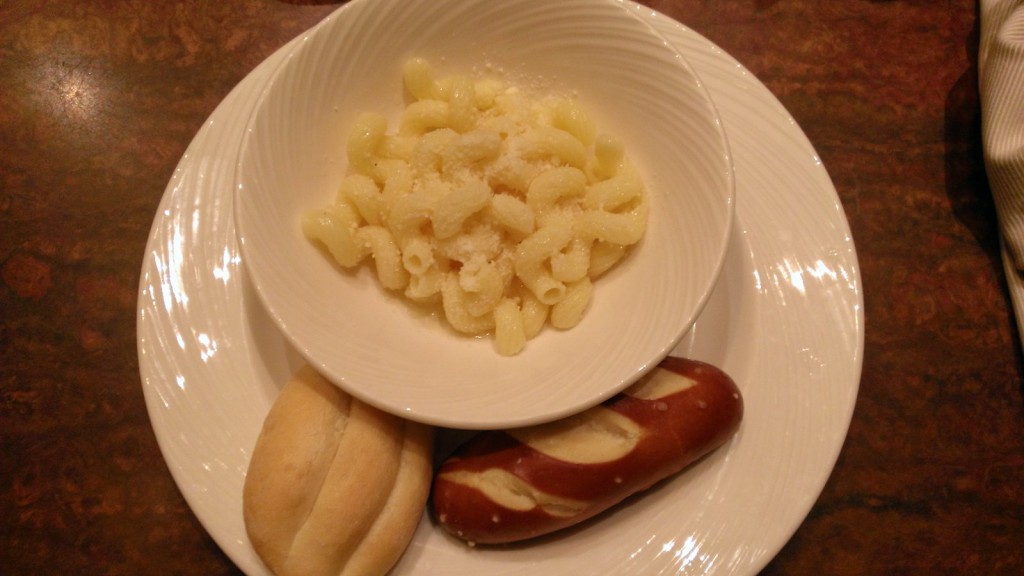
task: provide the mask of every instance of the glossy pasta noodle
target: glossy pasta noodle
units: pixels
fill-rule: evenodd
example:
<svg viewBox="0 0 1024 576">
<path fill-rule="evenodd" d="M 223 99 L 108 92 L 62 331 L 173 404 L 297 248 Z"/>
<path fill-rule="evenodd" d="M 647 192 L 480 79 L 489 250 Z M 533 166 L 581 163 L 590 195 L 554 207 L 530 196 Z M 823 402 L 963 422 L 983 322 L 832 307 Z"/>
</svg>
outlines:
<svg viewBox="0 0 1024 576">
<path fill-rule="evenodd" d="M 382 115 L 368 112 L 358 117 L 348 137 L 347 152 L 350 174 L 341 182 L 335 202 L 303 215 L 302 230 L 309 240 L 322 244 L 338 264 L 349 269 L 370 261 L 383 288 L 402 292 L 411 302 L 440 306 L 445 319 L 458 332 L 475 335 L 492 334 L 498 354 L 516 356 L 547 324 L 562 331 L 576 326 L 586 312 L 594 291 L 593 280 L 617 264 L 642 237 L 646 229 L 649 207 L 644 183 L 617 140 L 599 133 L 584 108 L 571 97 L 534 98 L 502 81 L 464 76 L 436 77 L 428 61 L 416 58 L 404 64 L 404 84 L 411 100 L 392 133 Z"/>
</svg>

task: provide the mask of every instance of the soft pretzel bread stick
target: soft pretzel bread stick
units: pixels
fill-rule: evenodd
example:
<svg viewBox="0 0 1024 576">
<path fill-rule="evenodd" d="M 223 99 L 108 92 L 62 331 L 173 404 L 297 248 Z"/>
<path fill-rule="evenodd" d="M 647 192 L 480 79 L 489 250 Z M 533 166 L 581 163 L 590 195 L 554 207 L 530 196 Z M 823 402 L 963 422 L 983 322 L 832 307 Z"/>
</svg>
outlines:
<svg viewBox="0 0 1024 576">
<path fill-rule="evenodd" d="M 726 442 L 736 431 L 744 413 L 741 395 L 733 380 L 718 368 L 694 360 L 668 358 L 646 377 L 619 396 L 581 414 L 548 424 L 512 430 L 482 432 L 445 461 L 435 478 L 431 503 L 438 522 L 453 535 L 473 543 L 487 544 L 512 542 L 537 537 L 581 522 L 674 474 Z"/>
<path fill-rule="evenodd" d="M 425 507 L 431 479 L 432 429 L 385 413 L 347 395 L 308 366 L 301 369 L 283 389 L 267 416 L 250 461 L 243 492 L 243 510 L 247 534 L 261 559 L 277 576 L 360 575 L 384 575 L 400 557 L 411 539 Z"/>
</svg>

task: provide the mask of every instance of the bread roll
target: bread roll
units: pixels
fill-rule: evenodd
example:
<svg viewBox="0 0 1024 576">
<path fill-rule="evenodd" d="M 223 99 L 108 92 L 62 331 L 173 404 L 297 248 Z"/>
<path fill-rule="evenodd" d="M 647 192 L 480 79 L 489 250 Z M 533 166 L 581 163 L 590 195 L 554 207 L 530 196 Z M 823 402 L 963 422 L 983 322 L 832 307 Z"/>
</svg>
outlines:
<svg viewBox="0 0 1024 576">
<path fill-rule="evenodd" d="M 440 525 L 455 536 L 475 544 L 507 543 L 537 537 L 584 521 L 677 472 L 724 443 L 737 431 L 744 408 L 739 390 L 728 375 L 707 363 L 669 357 L 644 379 L 610 401 L 569 418 L 545 424 L 506 431 L 481 432 L 443 463 L 434 481 L 432 505 Z"/>
<path fill-rule="evenodd" d="M 414 534 L 426 505 L 431 480 L 433 429 L 383 412 L 348 395 L 307 366 L 300 369 L 281 392 L 267 416 L 250 460 L 243 492 L 244 521 L 251 544 L 269 569 L 278 576 L 329 576 L 384 575 L 397 562 Z"/>
</svg>

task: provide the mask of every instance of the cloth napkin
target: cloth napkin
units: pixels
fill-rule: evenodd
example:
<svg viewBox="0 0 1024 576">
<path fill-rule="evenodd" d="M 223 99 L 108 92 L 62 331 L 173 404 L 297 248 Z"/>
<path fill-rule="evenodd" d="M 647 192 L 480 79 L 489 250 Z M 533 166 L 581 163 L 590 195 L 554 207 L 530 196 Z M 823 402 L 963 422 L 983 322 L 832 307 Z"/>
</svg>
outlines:
<svg viewBox="0 0 1024 576">
<path fill-rule="evenodd" d="M 979 86 L 981 99 L 982 133 L 986 170 L 997 212 L 1003 241 L 1003 261 L 1022 345 L 1024 348 L 1024 0 L 980 0 Z"/>
</svg>

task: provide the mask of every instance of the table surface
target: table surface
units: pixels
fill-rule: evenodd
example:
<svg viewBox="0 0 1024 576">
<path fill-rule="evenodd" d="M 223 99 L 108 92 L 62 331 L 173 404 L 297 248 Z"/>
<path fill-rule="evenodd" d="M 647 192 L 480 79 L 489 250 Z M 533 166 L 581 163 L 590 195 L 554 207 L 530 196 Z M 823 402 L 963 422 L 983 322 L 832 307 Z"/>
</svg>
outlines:
<svg viewBox="0 0 1024 576">
<path fill-rule="evenodd" d="M 1001 267 L 996 217 L 982 159 L 977 71 L 978 9 L 976 1 L 782 0 L 657 0 L 643 2 L 708 37 L 753 72 L 783 103 L 816 147 L 837 189 L 856 241 L 865 297 L 866 343 L 860 393 L 849 434 L 832 476 L 804 524 L 763 573 L 767 574 L 1024 574 L 1024 408 L 1021 350 Z M 137 290 L 147 235 L 165 186 L 191 138 L 227 92 L 270 53 L 335 9 L 339 3 L 235 0 L 66 2 L 37 0 L 0 2 L 0 286 L 0 571 L 6 574 L 238 574 L 237 570 L 198 523 L 171 478 L 152 432 L 141 389 L 135 330 Z"/>
</svg>

